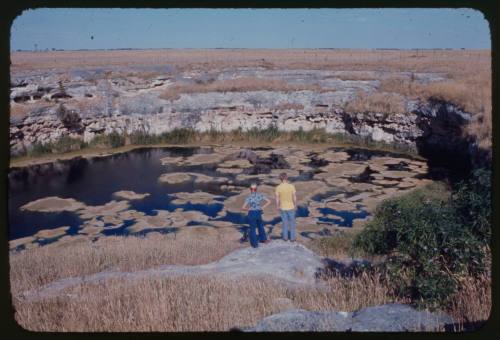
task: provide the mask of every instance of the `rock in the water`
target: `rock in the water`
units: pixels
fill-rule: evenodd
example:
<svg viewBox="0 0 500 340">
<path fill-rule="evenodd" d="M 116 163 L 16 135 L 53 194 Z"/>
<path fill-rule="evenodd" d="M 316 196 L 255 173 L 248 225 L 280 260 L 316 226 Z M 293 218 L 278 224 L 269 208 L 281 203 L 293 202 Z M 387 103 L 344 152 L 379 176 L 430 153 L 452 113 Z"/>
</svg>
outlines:
<svg viewBox="0 0 500 340">
<path fill-rule="evenodd" d="M 290 310 L 269 316 L 261 320 L 256 326 L 246 330 L 256 332 L 281 331 L 301 331 L 305 332 L 318 331 L 344 331 L 367 332 L 393 332 L 416 331 L 437 331 L 444 330 L 446 325 L 453 324 L 453 320 L 450 316 L 434 314 L 426 311 L 419 311 L 407 305 L 399 304 L 386 304 L 384 305 L 364 308 L 352 313 L 332 311 L 316 312 L 301 310 Z"/>
<path fill-rule="evenodd" d="M 133 191 L 126 190 L 122 190 L 114 193 L 113 194 L 115 197 L 127 200 L 141 200 L 150 195 L 149 193 L 139 194 L 141 193 L 136 193 Z"/>
</svg>

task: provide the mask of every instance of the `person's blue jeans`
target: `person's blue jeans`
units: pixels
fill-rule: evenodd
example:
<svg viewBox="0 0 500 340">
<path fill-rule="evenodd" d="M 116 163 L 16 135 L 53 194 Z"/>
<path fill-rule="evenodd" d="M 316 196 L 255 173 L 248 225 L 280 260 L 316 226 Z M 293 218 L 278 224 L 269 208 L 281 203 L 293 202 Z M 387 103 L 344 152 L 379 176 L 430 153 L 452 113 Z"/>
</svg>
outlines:
<svg viewBox="0 0 500 340">
<path fill-rule="evenodd" d="M 262 210 L 249 210 L 248 214 L 249 230 L 249 234 L 250 242 L 251 246 L 255 248 L 258 247 L 258 242 L 265 242 L 267 239 L 263 223 L 262 216 Z M 258 240 L 257 238 L 256 229 L 258 229 Z"/>
<path fill-rule="evenodd" d="M 282 237 L 285 241 L 289 239 L 293 241 L 296 237 L 295 209 L 294 211 L 294 209 L 290 210 L 280 210 L 281 214 L 282 222 Z"/>
</svg>

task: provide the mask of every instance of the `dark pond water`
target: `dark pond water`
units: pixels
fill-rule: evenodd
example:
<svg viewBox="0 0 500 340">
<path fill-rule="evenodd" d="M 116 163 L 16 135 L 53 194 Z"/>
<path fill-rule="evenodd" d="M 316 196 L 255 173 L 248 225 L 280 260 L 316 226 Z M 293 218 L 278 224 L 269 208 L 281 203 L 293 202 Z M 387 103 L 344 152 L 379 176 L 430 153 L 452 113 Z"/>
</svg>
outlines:
<svg viewBox="0 0 500 340">
<path fill-rule="evenodd" d="M 217 217 L 223 206 L 224 200 L 232 194 L 222 191 L 219 184 L 190 182 L 179 184 L 159 184 L 158 179 L 162 174 L 170 172 L 193 172 L 213 176 L 223 176 L 215 171 L 218 164 L 207 164 L 190 166 L 162 165 L 160 159 L 164 157 L 190 156 L 197 153 L 210 153 L 214 151 L 208 148 L 169 147 L 171 148 L 143 148 L 104 157 L 81 158 L 20 168 L 12 168 L 9 172 L 9 239 L 15 239 L 35 234 L 38 230 L 69 226 L 68 234 L 76 234 L 83 222 L 76 213 L 69 212 L 47 213 L 23 211 L 19 209 L 24 204 L 44 197 L 53 196 L 64 198 L 73 198 L 88 205 L 102 205 L 114 199 L 112 193 L 122 190 L 129 190 L 139 193 L 150 193 L 144 200 L 130 200 L 130 208 L 151 215 L 155 215 L 154 210 L 162 210 L 173 211 L 177 209 L 201 211 L 213 219 L 245 225 L 247 221 L 243 214 L 229 212 L 223 217 Z M 367 213 L 361 210 L 352 211 L 337 211 L 330 209 L 324 209 L 320 211 L 324 216 L 317 219 L 322 223 L 346 227 L 352 226 L 352 219 L 366 217 Z M 198 190 L 224 196 L 208 205 L 196 204 L 177 205 L 172 203 L 173 198 L 169 194 L 180 192 L 193 192 Z M 348 151 L 353 159 L 365 160 L 379 153 L 354 149 Z M 113 229 L 106 229 L 102 233 L 106 235 L 123 234 L 134 221 L 124 221 L 124 226 Z M 310 214 L 306 207 L 299 207 L 296 217 L 306 217 Z M 341 192 L 333 191 L 323 195 L 318 195 L 312 200 L 320 200 Z M 312 173 L 305 173 L 291 180 L 307 180 L 312 177 Z M 280 222 L 281 218 L 277 217 L 265 223 L 270 227 Z M 176 228 L 167 228 L 159 232 L 174 232 Z M 333 219 L 332 215 L 343 217 L 342 221 Z M 190 225 L 200 224 L 193 220 Z M 233 175 L 223 175 L 233 179 Z M 149 232 L 145 229 L 142 234 Z"/>
</svg>

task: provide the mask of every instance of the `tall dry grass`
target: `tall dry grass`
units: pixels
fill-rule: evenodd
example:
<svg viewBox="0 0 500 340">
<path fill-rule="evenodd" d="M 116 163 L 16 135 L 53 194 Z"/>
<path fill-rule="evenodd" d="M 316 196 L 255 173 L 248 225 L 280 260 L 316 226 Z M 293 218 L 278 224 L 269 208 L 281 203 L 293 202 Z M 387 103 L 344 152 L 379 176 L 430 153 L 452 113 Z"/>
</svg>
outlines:
<svg viewBox="0 0 500 340">
<path fill-rule="evenodd" d="M 151 67 L 169 65 L 174 66 L 179 70 L 204 70 L 237 67 L 255 67 L 303 69 L 322 69 L 356 71 L 375 71 L 443 72 L 450 74 L 458 73 L 465 69 L 490 67 L 491 50 L 374 50 L 352 49 L 333 50 L 301 49 L 272 50 L 260 49 L 170 49 L 162 50 L 85 51 L 17 52 L 11 53 L 11 72 L 20 72 L 26 70 L 38 70 L 55 68 L 62 69 L 69 69 L 75 67 L 97 67 L 118 66 L 129 67 L 146 65 Z M 165 72 L 157 71 L 159 75 Z"/>
<path fill-rule="evenodd" d="M 25 300 L 18 294 L 64 277 L 78 277 L 105 270 L 135 271 L 166 264 L 201 264 L 216 260 L 235 249 L 242 246 L 233 239 L 214 236 L 175 238 L 170 235 L 154 234 L 150 237 L 108 237 L 92 243 L 86 242 L 62 245 L 50 245 L 10 254 L 11 271 L 10 278 L 16 320 L 24 328 L 36 331 L 226 331 L 234 327 L 250 327 L 264 317 L 291 308 L 299 308 L 314 311 L 353 311 L 364 307 L 393 302 L 406 303 L 411 302 L 397 297 L 383 274 L 379 272 L 367 272 L 355 277 L 325 277 L 323 285 L 315 286 L 288 285 L 270 277 L 229 277 L 222 275 L 182 276 L 131 280 L 119 279 L 109 279 L 102 283 L 83 284 L 67 288 L 58 296 L 39 300 Z M 447 310 L 459 323 L 481 321 L 488 318 L 491 305 L 491 291 L 489 274 L 477 278 L 463 277 L 461 291 L 455 296 L 453 305 Z M 333 242 L 312 242 L 307 244 L 313 249 L 320 249 L 320 254 L 345 257 L 353 236 L 347 233 Z"/>
<path fill-rule="evenodd" d="M 168 88 L 160 97 L 161 98 L 169 100 L 175 100 L 179 98 L 181 94 L 215 92 L 240 92 L 265 90 L 270 91 L 298 91 L 302 90 L 321 91 L 321 88 L 317 85 L 293 85 L 281 80 L 249 77 L 238 78 L 221 80 L 205 83 L 197 83 L 186 85 L 174 85 Z"/>
<path fill-rule="evenodd" d="M 357 113 L 374 112 L 388 114 L 395 114 L 408 112 L 407 111 L 404 97 L 395 93 L 381 93 L 377 92 L 369 94 L 363 91 L 359 91 L 354 99 L 346 103 L 344 109 L 346 112 Z"/>
<path fill-rule="evenodd" d="M 471 122 L 464 131 L 465 134 L 475 136 L 479 143 L 480 147 L 487 148 L 491 148 L 492 128 L 491 70 L 487 68 L 466 67 L 461 73 L 452 74 L 450 79 L 442 81 L 433 82 L 426 84 L 421 84 L 411 77 L 390 77 L 381 80 L 379 90 L 382 91 L 401 94 L 408 98 L 427 100 L 431 98 L 451 102 L 464 110 L 473 114 L 473 118 Z"/>
<path fill-rule="evenodd" d="M 235 278 L 203 276 L 189 276 L 160 279 L 147 279 L 128 282 L 121 279 L 113 279 L 100 284 L 85 284 L 66 290 L 65 295 L 33 302 L 14 299 L 15 318 L 22 327 L 37 331 L 227 331 L 234 327 L 247 327 L 255 325 L 260 319 L 288 308 L 300 308 L 314 311 L 331 310 L 352 311 L 362 307 L 398 301 L 387 288 L 379 284 L 379 277 L 372 275 L 363 275 L 354 279 L 333 278 L 328 280 L 324 288 L 310 287 L 296 288 L 266 277 L 245 277 Z"/>
<path fill-rule="evenodd" d="M 56 243 L 37 248 L 11 253 L 9 258 L 11 289 L 13 294 L 32 289 L 62 278 L 87 275 L 107 270 L 135 271 L 149 268 L 165 264 L 175 264 L 194 265 L 206 263 L 219 259 L 230 252 L 243 246 L 233 241 L 221 232 L 219 236 L 184 236 L 180 234 L 174 238 L 172 234 L 163 235 L 150 232 L 147 237 L 125 237 L 111 236 L 101 238 L 94 242 L 87 241 L 76 243 L 60 244 Z"/>
</svg>

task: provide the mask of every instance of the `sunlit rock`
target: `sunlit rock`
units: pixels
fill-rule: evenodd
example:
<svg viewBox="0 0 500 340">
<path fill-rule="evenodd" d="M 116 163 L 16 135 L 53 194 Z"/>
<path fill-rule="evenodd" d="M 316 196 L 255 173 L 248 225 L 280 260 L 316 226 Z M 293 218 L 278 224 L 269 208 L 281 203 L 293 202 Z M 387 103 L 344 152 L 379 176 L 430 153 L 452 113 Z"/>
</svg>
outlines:
<svg viewBox="0 0 500 340">
<path fill-rule="evenodd" d="M 170 164 L 181 165 L 184 159 L 184 157 L 163 157 L 165 158 L 161 158 L 160 161 L 162 165 L 166 165 Z"/>
<path fill-rule="evenodd" d="M 102 222 L 103 222 L 102 226 L 110 224 L 116 227 L 123 225 L 123 220 L 118 217 L 118 215 L 115 216 L 109 215 L 102 217 Z M 108 225 L 107 229 L 109 227 Z"/>
<path fill-rule="evenodd" d="M 172 212 L 168 215 L 172 222 L 175 227 L 181 227 L 185 226 L 190 222 L 194 221 L 199 222 L 204 222 L 208 221 L 209 217 L 200 211 L 192 210 L 188 211 L 179 210 Z"/>
<path fill-rule="evenodd" d="M 214 177 L 203 174 L 197 173 L 190 173 L 188 174 L 195 177 L 195 178 L 194 182 L 198 184 L 203 183 L 227 183 L 228 181 L 229 180 L 225 177 Z"/>
<path fill-rule="evenodd" d="M 167 173 L 161 175 L 158 180 L 162 183 L 172 184 L 176 184 L 188 182 L 192 180 L 192 176 L 186 173 Z"/>
<path fill-rule="evenodd" d="M 308 204 L 309 201 L 316 195 L 328 192 L 328 191 L 332 189 L 328 187 L 324 182 L 315 180 L 309 181 L 298 181 L 292 182 L 296 189 L 297 204 L 300 205 Z"/>
<path fill-rule="evenodd" d="M 328 208 L 339 211 L 344 211 L 355 210 L 356 208 L 356 203 L 350 202 L 328 202 L 324 205 Z"/>
<path fill-rule="evenodd" d="M 239 168 L 217 168 L 216 171 L 225 174 L 241 174 L 243 171 L 243 169 Z"/>
<path fill-rule="evenodd" d="M 328 151 L 321 153 L 321 158 L 331 162 L 341 162 L 346 161 L 349 157 L 348 153 L 347 152 L 339 151 L 339 152 L 328 150 L 330 151 Z"/>
<path fill-rule="evenodd" d="M 187 157 L 183 160 L 183 164 L 186 165 L 194 165 L 211 164 L 221 162 L 222 160 L 226 155 L 224 154 L 215 153 L 212 153 L 208 154 L 194 154 L 193 156 Z"/>
<path fill-rule="evenodd" d="M 124 210 L 126 211 L 122 211 L 117 214 L 117 218 L 124 221 L 126 220 L 130 220 L 140 218 L 146 215 L 142 212 L 135 210 Z"/>
<path fill-rule="evenodd" d="M 25 210 L 43 212 L 51 212 L 72 211 L 76 211 L 85 207 L 85 204 L 76 200 L 72 198 L 61 198 L 52 196 L 50 197 L 42 198 L 28 203 L 20 207 L 21 210 Z"/>
<path fill-rule="evenodd" d="M 65 235 L 67 230 L 71 227 L 67 226 L 63 226 L 58 228 L 50 229 L 46 229 L 38 231 L 34 236 L 35 237 L 39 239 L 51 239 L 59 237 Z"/>
<path fill-rule="evenodd" d="M 221 199 L 225 197 L 223 196 L 214 195 L 206 192 L 198 191 L 190 193 L 188 192 L 180 192 L 170 195 L 175 198 L 170 202 L 177 205 L 188 204 L 203 204 L 207 205 L 212 204 L 219 203 L 221 202 L 215 199 Z"/>
<path fill-rule="evenodd" d="M 90 219 L 94 217 L 99 216 L 114 215 L 121 211 L 128 209 L 130 207 L 130 203 L 124 200 L 120 201 L 113 200 L 103 205 L 97 206 L 87 206 L 83 209 L 77 212 L 82 219 Z"/>
<path fill-rule="evenodd" d="M 29 237 L 25 237 L 16 239 L 9 241 L 9 249 L 14 249 L 20 246 L 25 246 L 26 248 L 26 245 L 35 241 L 36 239 L 36 237 L 32 236 L 27 236 Z"/>
<path fill-rule="evenodd" d="M 53 245 L 56 246 L 60 246 L 73 245 L 75 244 L 89 242 L 89 238 L 88 235 L 76 234 L 78 235 L 67 235 L 63 236 L 56 241 Z"/>
<path fill-rule="evenodd" d="M 242 169 L 247 168 L 252 166 L 252 165 L 248 160 L 244 159 L 239 159 L 235 160 L 229 160 L 219 164 L 219 167 L 222 168 L 238 168 Z"/>
<path fill-rule="evenodd" d="M 115 196 L 115 197 L 127 200 L 141 200 L 150 195 L 149 193 L 139 194 L 141 193 L 135 193 L 134 191 L 122 190 L 123 191 L 118 191 L 112 194 Z"/>
</svg>

